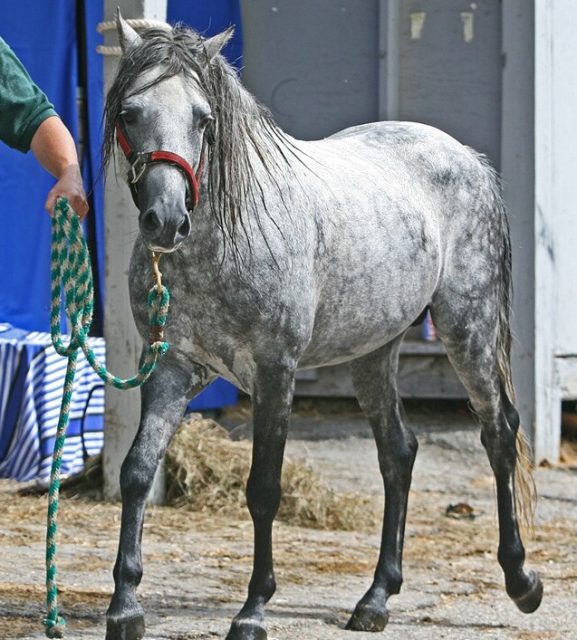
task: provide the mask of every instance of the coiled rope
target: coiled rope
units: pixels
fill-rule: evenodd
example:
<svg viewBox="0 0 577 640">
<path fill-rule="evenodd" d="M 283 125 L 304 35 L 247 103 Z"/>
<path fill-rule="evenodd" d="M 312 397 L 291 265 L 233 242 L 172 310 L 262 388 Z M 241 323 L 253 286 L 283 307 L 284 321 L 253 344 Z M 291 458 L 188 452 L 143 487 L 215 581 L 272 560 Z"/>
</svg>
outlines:
<svg viewBox="0 0 577 640">
<path fill-rule="evenodd" d="M 131 378 L 121 379 L 109 373 L 98 360 L 88 344 L 88 335 L 91 326 L 94 305 L 93 283 L 90 257 L 79 220 L 65 198 L 58 198 L 52 217 L 51 290 L 51 338 L 55 349 L 60 355 L 69 358 L 63 386 L 63 394 L 53 456 L 48 496 L 46 555 L 47 616 L 44 622 L 47 638 L 64 638 L 65 621 L 58 613 L 56 574 L 56 544 L 61 462 L 69 416 L 78 352 L 80 348 L 93 369 L 104 382 L 119 389 L 130 389 L 142 385 L 154 370 L 158 359 L 168 351 L 170 345 L 163 341 L 163 331 L 167 318 L 170 296 L 168 290 L 162 284 L 158 263 L 159 256 L 153 253 L 153 270 L 156 282 L 149 292 L 147 299 L 151 339 L 138 373 Z M 68 345 L 64 344 L 60 330 L 61 318 L 61 296 L 63 292 L 65 309 L 70 325 L 70 339 Z"/>
<path fill-rule="evenodd" d="M 171 29 L 170 25 L 162 21 L 150 19 L 124 19 L 128 24 L 136 30 L 150 28 L 152 27 L 160 29 L 169 30 Z M 114 55 L 118 56 L 122 55 L 122 48 L 118 46 L 97 45 L 96 50 L 99 53 L 103 55 Z M 96 30 L 100 33 L 113 30 L 117 31 L 117 23 L 115 19 L 111 21 L 98 23 Z"/>
</svg>

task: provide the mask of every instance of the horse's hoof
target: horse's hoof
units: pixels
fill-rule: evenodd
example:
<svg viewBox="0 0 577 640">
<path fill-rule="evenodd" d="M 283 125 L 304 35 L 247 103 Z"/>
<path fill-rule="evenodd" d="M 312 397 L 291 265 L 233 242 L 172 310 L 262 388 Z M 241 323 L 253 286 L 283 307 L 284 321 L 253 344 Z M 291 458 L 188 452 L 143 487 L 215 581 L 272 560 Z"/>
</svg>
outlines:
<svg viewBox="0 0 577 640">
<path fill-rule="evenodd" d="M 140 640 L 144 638 L 145 630 L 144 617 L 140 615 L 125 619 L 107 619 L 107 625 L 106 640 Z"/>
<path fill-rule="evenodd" d="M 232 622 L 230 629 L 226 637 L 226 640 L 267 640 L 267 633 L 264 627 L 252 620 L 247 620 L 240 619 Z"/>
<path fill-rule="evenodd" d="M 354 612 L 346 626 L 346 630 L 372 632 L 382 632 L 389 620 L 389 614 L 386 608 L 381 609 L 368 605 L 358 604 Z"/>
<path fill-rule="evenodd" d="M 519 609 L 524 613 L 529 614 L 534 612 L 541 604 L 543 593 L 543 585 L 537 573 L 533 571 L 529 572 L 530 586 L 525 593 L 518 597 L 514 597 L 513 600 Z"/>
</svg>

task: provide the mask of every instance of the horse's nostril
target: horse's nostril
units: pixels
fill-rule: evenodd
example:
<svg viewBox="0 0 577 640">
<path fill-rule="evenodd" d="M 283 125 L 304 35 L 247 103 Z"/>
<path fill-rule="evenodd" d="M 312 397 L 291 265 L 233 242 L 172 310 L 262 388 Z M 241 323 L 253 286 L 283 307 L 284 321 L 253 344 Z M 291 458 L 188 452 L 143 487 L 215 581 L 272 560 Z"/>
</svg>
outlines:
<svg viewBox="0 0 577 640">
<path fill-rule="evenodd" d="M 187 237 L 190 232 L 191 228 L 190 220 L 188 215 L 185 215 L 183 221 L 178 228 L 178 233 L 183 237 Z"/>
<path fill-rule="evenodd" d="M 162 225 L 161 221 L 154 209 L 150 209 L 142 216 L 142 226 L 146 231 L 151 232 L 157 231 Z"/>
</svg>

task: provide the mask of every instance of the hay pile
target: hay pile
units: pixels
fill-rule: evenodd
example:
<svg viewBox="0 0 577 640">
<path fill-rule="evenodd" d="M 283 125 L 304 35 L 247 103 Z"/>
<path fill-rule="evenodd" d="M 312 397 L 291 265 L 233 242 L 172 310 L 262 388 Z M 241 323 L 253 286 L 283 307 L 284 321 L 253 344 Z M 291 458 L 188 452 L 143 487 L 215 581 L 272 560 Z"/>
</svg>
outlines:
<svg viewBox="0 0 577 640">
<path fill-rule="evenodd" d="M 237 517 L 247 514 L 245 489 L 250 469 L 252 443 L 232 441 L 226 430 L 215 422 L 192 414 L 179 428 L 166 454 L 167 486 L 167 499 L 170 504 L 198 511 Z M 324 485 L 318 474 L 305 463 L 286 459 L 283 467 L 282 488 L 283 497 L 277 518 L 288 524 L 319 529 L 364 530 L 374 527 L 376 520 L 373 502 L 366 496 L 355 494 L 338 494 Z"/>
</svg>

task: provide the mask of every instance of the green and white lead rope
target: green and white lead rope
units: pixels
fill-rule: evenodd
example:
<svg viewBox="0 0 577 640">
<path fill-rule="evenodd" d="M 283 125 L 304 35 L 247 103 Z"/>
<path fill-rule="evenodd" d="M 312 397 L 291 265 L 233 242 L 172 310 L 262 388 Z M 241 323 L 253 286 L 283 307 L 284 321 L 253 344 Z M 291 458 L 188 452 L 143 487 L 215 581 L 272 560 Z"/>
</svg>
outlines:
<svg viewBox="0 0 577 640">
<path fill-rule="evenodd" d="M 78 351 L 82 350 L 93 369 L 104 382 L 119 389 L 135 388 L 143 384 L 154 370 L 158 359 L 168 351 L 170 345 L 163 341 L 163 330 L 167 318 L 170 296 L 168 290 L 162 284 L 158 264 L 158 256 L 153 255 L 153 267 L 156 283 L 150 290 L 147 301 L 151 336 L 141 367 L 136 375 L 127 379 L 121 379 L 109 373 L 98 360 L 88 344 L 88 334 L 92 323 L 94 291 L 90 258 L 79 219 L 65 198 L 58 198 L 52 217 L 51 290 L 51 337 L 55 349 L 60 355 L 68 358 L 61 407 L 54 448 L 48 496 L 48 506 L 46 548 L 47 615 L 45 621 L 46 637 L 51 638 L 64 638 L 65 620 L 58 614 L 56 575 L 56 544 L 61 462 L 69 416 Z M 70 339 L 68 345 L 64 345 L 60 330 L 61 296 L 63 292 L 65 309 L 70 325 Z"/>
</svg>

